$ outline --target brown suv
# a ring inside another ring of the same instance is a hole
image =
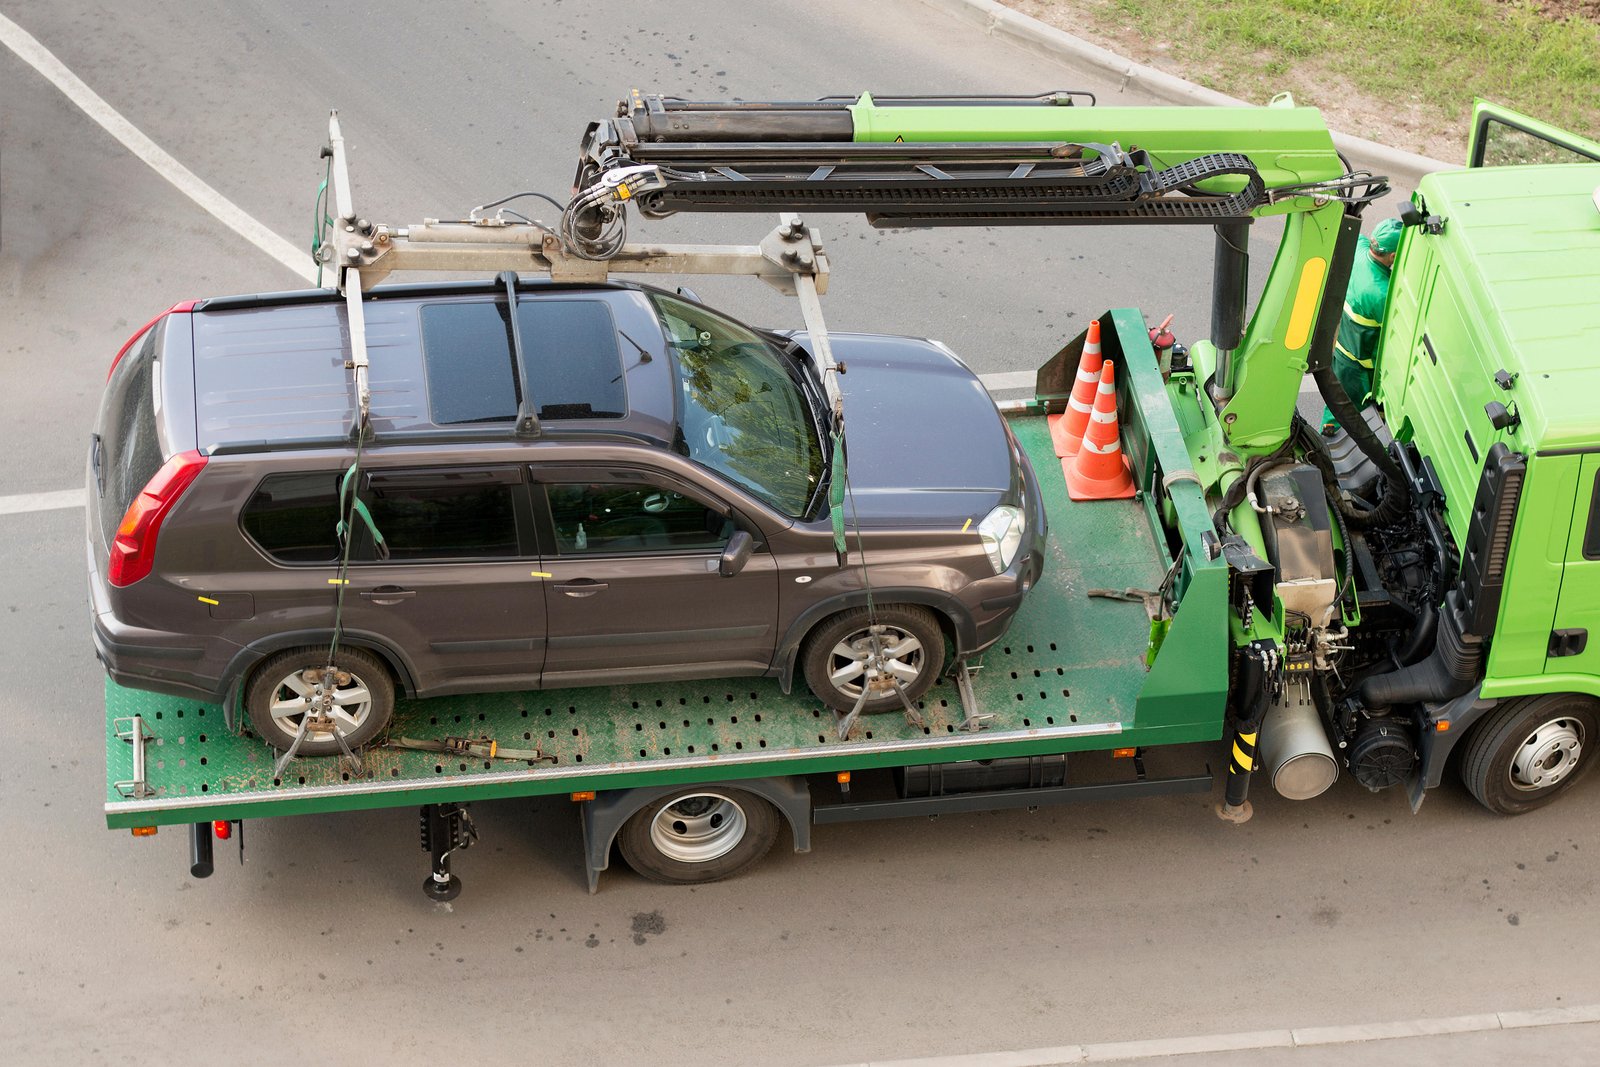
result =
[[[365,302],[374,431],[356,453],[344,303],[322,290],[179,304],[129,341],[111,369],[89,460],[88,552],[94,635],[99,655],[118,684],[222,702],[232,724],[240,701],[256,733],[286,749],[313,705],[325,708],[299,748],[306,755],[336,751],[335,728],[357,747],[387,726],[395,697],[732,676],[771,676],[788,688],[797,665],[820,700],[839,709],[898,709],[895,679],[913,700],[933,683],[950,653],[966,657],[996,642],[1041,569],[1045,524],[1034,473],[982,385],[948,349],[929,341],[873,335],[834,335],[848,415],[850,558],[840,566],[828,516],[831,465],[820,389],[805,337],[751,330],[687,297],[636,285],[521,284],[513,304],[502,287],[474,283],[377,288]],[[335,671],[327,676],[341,573],[346,573]]]

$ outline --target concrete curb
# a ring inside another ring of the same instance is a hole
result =
[[[991,36],[1004,39],[1035,53],[1072,65],[1092,68],[1109,77],[1119,79],[1121,88],[1133,87],[1164,102],[1178,105],[1251,106],[1245,101],[1206,88],[1109,51],[992,0],[922,0],[926,4],[975,25]],[[1412,191],[1423,174],[1459,166],[1350,135],[1334,132],[1334,145],[1349,159],[1353,167],[1387,175],[1398,190]]]

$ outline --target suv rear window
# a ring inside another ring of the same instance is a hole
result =
[[[116,366],[103,398],[99,423],[98,479],[102,487],[99,515],[105,545],[111,543],[130,504],[160,468],[164,460],[158,436],[156,387],[160,361],[157,357],[166,326],[164,319],[153,326]]]
[[[518,300],[518,325],[532,380],[527,386],[536,403],[536,415],[542,420],[622,418],[627,410],[621,353],[610,309],[603,300],[533,297]],[[439,425],[513,421],[521,398],[506,302],[427,304],[421,310],[424,353],[431,417]]]
[[[331,563],[338,559],[340,551],[336,533],[338,519],[337,494],[341,475],[336,472],[275,474],[266,477],[243,510],[242,521],[246,533],[275,560],[288,563]]]

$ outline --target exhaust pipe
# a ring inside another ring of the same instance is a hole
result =
[[[1291,686],[1270,707],[1263,721],[1260,747],[1263,765],[1267,768],[1274,789],[1287,800],[1304,800],[1314,798],[1332,786],[1339,776],[1339,767],[1317,710],[1305,686]]]
[[[191,875],[198,879],[208,878],[214,872],[213,831],[211,822],[190,824],[190,845]]]

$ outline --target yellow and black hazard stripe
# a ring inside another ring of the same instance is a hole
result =
[[[1253,770],[1257,755],[1257,731],[1252,731],[1236,733],[1230,759],[1229,770],[1230,775],[1235,774],[1249,775]]]

